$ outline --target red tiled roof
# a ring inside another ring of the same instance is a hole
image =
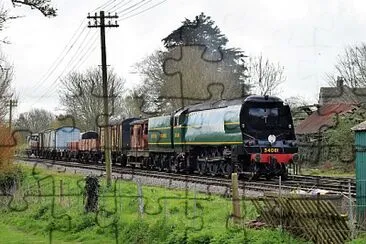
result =
[[[342,103],[338,104],[326,104],[322,106],[299,124],[295,129],[296,134],[311,134],[326,130],[329,127],[334,125],[335,123],[334,119],[336,114],[341,115],[346,113],[357,107],[357,104],[349,104]]]

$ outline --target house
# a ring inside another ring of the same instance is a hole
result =
[[[337,125],[337,120],[354,114],[358,115],[350,117],[356,122],[360,122],[364,120],[366,97],[366,88],[351,88],[344,84],[344,79],[339,77],[337,80],[337,87],[320,87],[319,102],[316,106],[317,110],[308,113],[308,117],[298,123],[295,127],[295,131],[299,145],[299,152],[306,158],[305,161],[319,162],[319,161],[328,159],[332,149],[331,150],[332,145],[328,145],[325,136],[325,131]]]
[[[358,104],[339,103],[337,104],[326,104],[318,108],[318,110],[314,112],[305,119],[297,126],[295,128],[295,132],[298,137],[302,141],[306,142],[313,141],[316,139],[321,139],[323,132],[327,130],[327,129],[336,125],[336,116],[343,116],[348,114],[353,113],[360,107]]]
[[[325,104],[331,104],[348,103],[352,104],[359,103],[366,103],[366,88],[351,88],[346,85],[344,85],[344,80],[342,77],[338,77],[337,82],[337,86],[335,87],[322,87],[320,88],[319,99],[319,105],[321,106]]]
[[[300,154],[303,162],[312,163],[317,163],[321,161],[328,161],[332,156],[333,149],[332,145],[328,145],[324,132],[330,128],[337,126],[337,120],[355,113],[362,113],[363,109],[360,109],[360,104],[339,103],[337,104],[326,104],[320,107],[297,126],[295,128]]]

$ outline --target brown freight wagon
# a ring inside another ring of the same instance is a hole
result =
[[[131,149],[127,154],[127,165],[135,166],[140,167],[144,167],[148,166],[149,155],[148,144],[148,119],[143,119],[145,120],[137,120],[132,122],[131,125],[130,131],[131,135]]]
[[[120,164],[123,166],[125,166],[127,162],[127,151],[131,149],[130,123],[139,119],[137,118],[130,118],[128,119],[116,120],[110,123],[111,124],[107,127],[109,131],[111,140],[111,148],[112,164]],[[105,145],[104,132],[105,126],[99,127],[100,143],[100,147],[102,154],[103,160],[104,162],[104,155]]]
[[[97,151],[99,148],[99,140],[97,139],[81,139],[79,142],[79,150],[82,151]]]

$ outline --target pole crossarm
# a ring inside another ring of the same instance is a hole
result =
[[[105,27],[119,27],[119,26],[116,20],[114,24],[110,22],[112,21],[110,20],[108,20],[108,24],[105,23],[105,20],[108,19],[116,19],[118,18],[117,13],[114,15],[110,15],[110,12],[107,16],[105,15],[104,15],[104,11],[101,11],[103,14],[102,13],[98,16],[96,12],[94,16],[90,16],[90,12],[89,15],[86,17],[89,19],[94,19],[94,24],[91,24],[90,20],[88,23],[88,27],[91,28],[100,28],[104,26]],[[103,21],[103,25],[102,23]],[[98,21],[99,20],[101,21]]]

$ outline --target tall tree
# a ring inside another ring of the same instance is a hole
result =
[[[202,13],[193,20],[186,19],[179,28],[174,31],[162,40],[164,45],[165,49],[156,51],[135,65],[137,71],[142,75],[144,82],[136,91],[144,106],[151,112],[162,113],[170,111],[189,104],[210,100],[229,99],[238,98],[244,96],[248,93],[250,87],[245,83],[246,73],[245,75],[246,68],[244,64],[244,55],[242,51],[236,48],[230,48],[226,47],[228,40],[227,38],[209,17]]]
[[[138,98],[138,95],[134,93],[136,92],[129,90],[131,91],[126,92],[123,97],[120,106],[120,110],[121,110],[120,114],[120,118],[122,117],[126,118],[135,117],[145,116],[145,115],[141,110],[141,102]]]
[[[31,111],[22,113],[19,116],[19,117],[15,123],[16,128],[31,130],[29,131],[36,133],[46,129],[49,129],[51,125],[51,122],[55,119],[55,115],[48,111],[43,109],[32,109]]]
[[[83,73],[75,72],[69,74],[62,79],[62,87],[60,91],[60,102],[65,108],[67,113],[75,118],[76,124],[83,130],[97,130],[98,125],[103,119],[103,98],[102,74],[100,68],[92,68]],[[108,84],[108,93],[109,111],[111,115],[118,116],[121,112],[121,107],[120,105],[124,88],[124,81],[120,78],[117,75],[111,68],[108,72],[107,82]]]
[[[344,77],[344,84],[349,86],[353,88],[360,87],[366,87],[366,46],[365,42],[360,44],[346,47],[341,55],[338,56],[338,59],[335,65],[335,72],[329,73],[327,75],[327,79],[329,84],[333,86],[337,86],[337,77]]]
[[[161,89],[165,81],[168,77],[164,74],[163,67],[163,63],[165,59],[165,53],[160,50],[156,50],[141,61],[135,64],[136,72],[140,74],[143,78],[143,83],[136,87],[131,94],[131,96],[136,103],[139,103],[141,112],[152,113],[158,114],[165,110],[165,111],[169,109],[164,108],[165,99],[159,98]]]
[[[7,113],[7,108],[6,104],[9,100],[12,95],[11,84],[13,78],[14,70],[13,72],[13,67],[7,60],[4,55],[0,54],[0,121],[4,120],[4,118]]]
[[[248,75],[249,73],[248,81],[254,88],[254,93],[260,95],[277,95],[279,86],[285,81],[284,71],[284,67],[278,63],[276,64],[269,61],[269,59],[265,59],[262,55],[256,57],[250,58],[248,69]]]

